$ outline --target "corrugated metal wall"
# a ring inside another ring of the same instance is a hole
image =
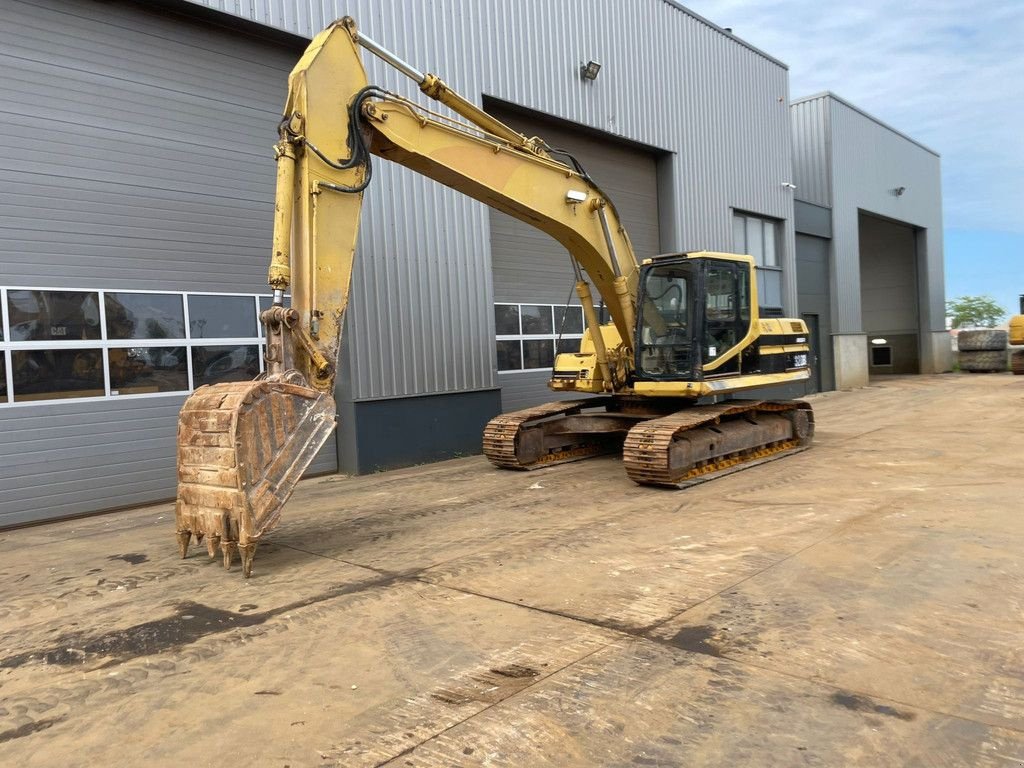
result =
[[[924,330],[940,331],[944,329],[944,288],[940,160],[938,154],[828,92],[797,101],[791,108],[797,200],[833,207],[832,271],[833,303],[833,333],[862,334],[858,211],[864,211],[928,229],[922,292],[928,302],[922,308]],[[893,193],[899,186],[906,189],[900,196]]]
[[[478,104],[486,95],[674,153],[669,180],[675,219],[662,227],[664,250],[731,249],[731,207],[785,220],[782,264],[786,269],[786,306],[795,309],[791,191],[781,186],[791,178],[787,72],[783,65],[664,0],[593,0],[585,4],[570,0],[435,0],[427,3],[404,0],[264,0],[254,3],[225,0],[195,0],[199,4],[308,37],[338,16],[352,14],[366,33],[421,69],[435,72]],[[355,400],[495,387],[487,209],[402,169],[379,162],[374,184],[366,193],[360,259],[354,277],[347,352],[354,369],[351,396]],[[365,58],[371,80],[426,103],[412,83],[369,55]],[[595,83],[580,81],[579,63],[592,58],[604,66]]]
[[[793,158],[793,183],[797,186],[793,196],[798,200],[829,208],[832,204],[831,192],[830,139],[829,127],[830,100],[826,93],[795,101],[791,107]]]
[[[8,139],[0,144],[0,282],[7,286],[227,292],[262,292],[272,221],[274,170],[269,149],[295,50],[258,41],[177,17],[150,14],[135,6],[61,0],[1,1],[0,11],[0,110]],[[0,525],[174,497],[175,422],[183,397],[162,397],[70,403],[51,402],[0,409]],[[316,460],[315,469],[328,472],[337,465],[333,444]]]

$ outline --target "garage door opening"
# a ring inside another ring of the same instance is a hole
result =
[[[921,318],[918,298],[917,229],[909,225],[863,212],[859,213],[859,245],[861,284],[862,323],[868,340],[868,370],[871,377],[891,374],[917,374],[921,372],[920,337]]]

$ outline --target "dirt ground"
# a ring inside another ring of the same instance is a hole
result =
[[[12,766],[764,766],[1024,766],[1024,377],[950,375],[880,380],[862,390],[813,397],[819,431],[812,450],[679,492],[635,487],[612,457],[524,474],[494,470],[480,456],[358,478],[329,477],[304,482],[258,555],[251,581],[195,549],[185,561],[177,557],[171,504],[0,534],[0,763]]]

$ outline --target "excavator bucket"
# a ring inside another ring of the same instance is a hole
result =
[[[281,509],[300,477],[335,427],[335,405],[333,397],[302,385],[264,379],[199,387],[185,402],[178,420],[178,493],[176,511],[177,534],[181,556],[185,558],[193,534],[199,543],[206,536],[209,556],[215,558],[219,546],[225,567],[229,569],[236,549],[241,556],[244,575],[250,577],[256,546],[261,536],[277,525]]]

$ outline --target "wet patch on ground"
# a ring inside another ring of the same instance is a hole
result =
[[[173,615],[93,636],[78,631],[60,636],[51,647],[12,655],[0,659],[0,669],[20,667],[31,662],[61,666],[77,666],[98,659],[109,659],[100,668],[191,644],[207,636],[246,627],[259,625],[278,615],[361,591],[388,586],[405,577],[394,575],[371,580],[335,586],[315,595],[267,611],[248,613],[238,613],[190,602],[176,604]]]
[[[872,714],[878,714],[896,718],[905,721],[911,721],[916,718],[916,714],[912,712],[877,703],[868,697],[840,691],[833,694],[830,698],[832,703],[854,711]]]
[[[148,555],[141,553],[129,553],[125,554],[112,555],[106,558],[110,561],[120,560],[128,563],[132,565],[136,565],[144,563],[148,561]]]
[[[40,720],[28,723],[17,728],[11,729],[6,731],[0,732],[0,744],[20,738],[45,730],[66,719],[66,716]]]
[[[689,627],[684,627],[672,637],[670,643],[680,649],[717,657],[722,657],[721,649],[713,642],[716,632],[715,628],[707,625],[700,625]]]

